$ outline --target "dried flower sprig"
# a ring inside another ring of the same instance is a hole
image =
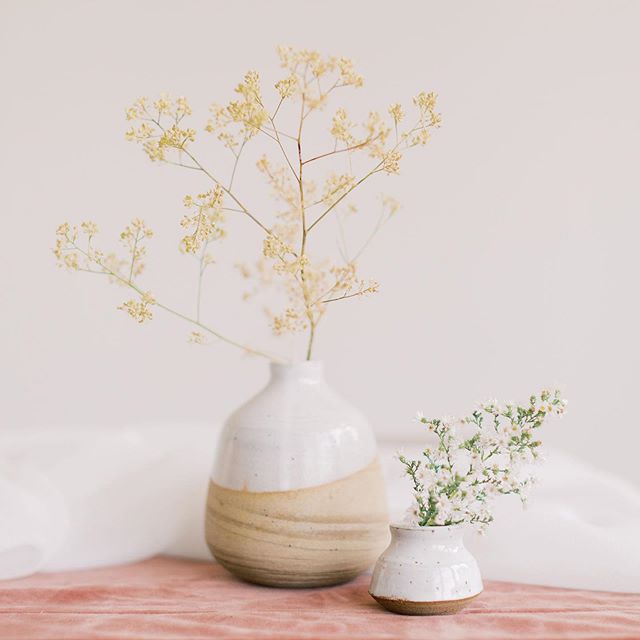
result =
[[[343,206],[357,188],[376,174],[398,174],[405,150],[427,144],[432,130],[442,124],[434,93],[420,92],[413,100],[413,119],[400,103],[392,103],[384,114],[372,110],[361,123],[352,118],[344,107],[337,108],[324,126],[329,139],[326,152],[309,154],[306,136],[312,117],[320,113],[338,90],[361,87],[364,82],[350,59],[323,55],[315,51],[278,47],[278,54],[284,74],[275,84],[275,103],[268,107],[257,71],[248,71],[235,89],[235,97],[225,105],[213,104],[205,127],[232,155],[233,167],[227,180],[208,168],[195,151],[198,133],[188,122],[193,110],[186,98],[162,95],[155,101],[142,97],[125,111],[130,125],[125,138],[140,145],[151,162],[175,165],[200,173],[210,184],[198,195],[183,198],[188,212],[180,222],[185,232],[180,243],[181,251],[199,260],[195,318],[171,311],[199,325],[204,273],[214,259],[209,252],[210,244],[226,236],[225,215],[242,215],[261,231],[263,252],[254,266],[238,265],[245,277],[257,279],[254,292],[268,283],[278,283],[287,295],[283,310],[268,313],[274,334],[307,331],[306,359],[311,359],[316,329],[330,303],[377,292],[379,283],[359,276],[357,261],[372,239],[399,207],[387,195],[383,199],[383,210],[366,243],[353,255],[348,254],[342,228]],[[71,227],[62,225],[54,253],[67,268],[108,274],[111,280],[138,289],[133,280],[142,272],[145,234],[132,225],[121,237],[130,255],[129,273],[121,273],[121,265],[115,257],[106,258],[90,246],[79,250]],[[274,146],[280,161],[264,156],[255,165],[266,180],[277,203],[275,218],[267,220],[245,201],[235,187],[236,172],[246,147],[259,136]],[[316,256],[311,243],[317,229],[332,213],[339,222],[341,264]],[[151,306],[165,306],[142,298],[124,303],[121,308],[140,323],[152,318]],[[328,165],[329,170],[321,185],[311,178],[313,172]],[[365,164],[364,171],[356,172],[352,160],[357,153]],[[341,171],[329,168],[331,159],[341,160]],[[225,342],[245,347],[235,340],[224,337]],[[283,123],[285,112],[296,115]]]
[[[491,508],[493,499],[499,495],[516,494],[525,502],[527,491],[535,479],[529,466],[539,458],[541,442],[536,437],[535,432],[550,415],[563,415],[567,402],[562,397],[560,391],[543,390],[539,395],[532,395],[527,405],[522,406],[511,403],[501,406],[495,401],[483,402],[470,416],[457,420],[450,418],[428,419],[418,413],[418,421],[437,437],[437,446],[425,448],[420,459],[411,459],[399,454],[399,459],[412,483],[414,501],[408,513],[408,521],[420,526],[452,525],[465,522],[479,526],[482,531],[493,519]]]
[[[142,290],[135,279],[145,266],[140,260],[144,253],[143,240],[152,236],[152,232],[142,220],[136,219],[121,233],[121,239],[129,251],[129,259],[123,259],[112,253],[107,255],[93,246],[93,240],[98,230],[94,223],[82,223],[80,229],[67,223],[60,225],[56,231],[56,241],[54,252],[60,266],[72,271],[79,271],[108,276],[111,281],[128,288],[137,294],[138,298],[125,301],[118,309],[124,311],[137,322],[141,324],[153,319],[152,307],[157,307],[198,327],[219,340],[241,349],[248,354],[260,356],[273,360],[277,360],[276,356],[242,344],[229,338],[203,323],[199,319],[188,316],[156,300],[151,292]],[[193,331],[189,341],[200,344],[204,343],[203,333]]]

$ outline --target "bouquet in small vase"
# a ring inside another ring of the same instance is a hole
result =
[[[465,548],[462,539],[462,524],[476,525],[482,532],[493,519],[491,505],[498,495],[516,494],[524,502],[534,479],[531,466],[540,456],[541,443],[536,433],[549,416],[564,414],[566,403],[559,390],[544,390],[538,395],[532,395],[525,405],[492,401],[483,403],[468,416],[461,419],[446,418],[428,419],[418,413],[418,420],[434,437],[434,444],[425,448],[420,457],[413,459],[401,454],[397,456],[412,484],[413,498],[405,523],[391,526],[392,543],[378,561],[372,578],[370,594],[386,608],[400,613],[421,614],[454,613],[482,592],[482,581],[476,561]]]

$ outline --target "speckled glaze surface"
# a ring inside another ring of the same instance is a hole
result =
[[[378,463],[375,438],[364,416],[332,391],[325,382],[321,363],[312,361],[293,365],[271,364],[271,379],[265,388],[230,417],[221,434],[208,494],[205,532],[207,543],[215,558],[233,573],[246,580],[271,586],[305,587],[322,586],[346,581],[370,567],[388,542],[388,520],[383,476]]]
[[[463,544],[463,526],[422,527],[403,525],[391,525],[391,542],[376,563],[368,592],[384,607],[394,612],[412,615],[431,615],[456,613],[482,592],[483,586],[478,564]]]

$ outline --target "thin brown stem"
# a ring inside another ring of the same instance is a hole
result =
[[[240,157],[245,147],[247,142],[247,138],[244,138],[239,150],[237,154],[235,154],[235,159],[230,178],[228,187],[229,191],[233,188],[233,185],[237,169],[239,163]]]
[[[293,135],[287,133],[280,130],[277,130],[278,134],[283,137],[289,139],[293,141],[296,141],[296,137]],[[271,129],[267,127],[266,129],[265,127],[265,131],[267,131],[275,133],[275,129]],[[271,117],[275,118],[275,115]]]
[[[305,100],[304,90],[301,97],[301,106],[297,140],[298,162],[298,178],[300,205],[301,222],[300,275],[301,286],[307,319],[309,324],[309,334],[306,353],[306,360],[311,360],[316,324],[316,319],[313,311],[313,307],[310,303],[310,294],[306,279],[305,266],[304,262],[306,255],[306,247],[308,231],[306,218],[303,177],[302,140],[302,133],[304,120]],[[306,69],[305,71],[305,88],[306,86]]]
[[[280,139],[280,133],[276,127],[274,119],[278,112],[284,100],[285,99],[281,98],[273,116],[271,116],[264,106],[260,100],[260,104],[265,111],[273,128],[273,131],[275,135],[275,138],[269,134],[265,131],[263,132],[276,141],[284,157],[286,162],[297,181],[298,177],[291,163],[282,143]]]
[[[140,235],[140,230],[138,229],[136,233],[132,250],[132,256],[128,280],[130,284],[132,282],[135,263],[136,259],[136,255],[137,247]]]
[[[360,296],[368,292],[368,290],[364,290],[351,293],[346,293],[343,295],[328,299],[322,300],[321,301],[322,304],[343,300],[355,297]]]
[[[312,350],[315,336],[316,322],[311,322],[310,325],[309,337],[306,355],[306,360],[311,360],[312,354]]]
[[[309,226],[308,230],[309,232],[324,218],[343,200],[355,189],[367,179],[381,169],[383,162],[381,161],[378,165],[354,184],[331,205]]]
[[[335,149],[329,152],[324,153],[307,159],[303,162],[303,165],[323,158],[339,154],[341,153],[353,151],[361,148],[369,144],[374,141],[380,137],[380,135],[373,138],[370,138],[358,144],[347,147],[340,149]]]

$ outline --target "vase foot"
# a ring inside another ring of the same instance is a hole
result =
[[[290,572],[279,570],[275,568],[265,569],[254,566],[241,565],[218,559],[218,563],[235,576],[243,581],[267,587],[298,589],[335,586],[349,582],[363,572],[366,568],[344,572],[337,571],[315,572],[311,573],[299,569]]]
[[[458,613],[480,594],[479,593],[472,596],[460,599],[436,601],[422,602],[376,596],[370,593],[371,596],[382,606],[391,612],[406,615],[448,615]]]

